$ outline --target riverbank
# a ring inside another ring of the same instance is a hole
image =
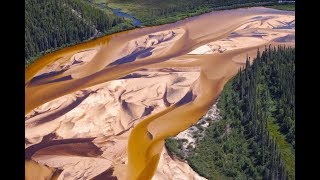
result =
[[[207,128],[210,126],[214,126],[214,123],[218,122],[221,118],[217,105],[218,99],[217,102],[211,106],[203,117],[194,125],[176,135],[176,136],[168,138],[165,142],[165,146],[168,152],[176,157],[181,159],[182,160],[186,161],[187,159],[196,148],[206,135]]]

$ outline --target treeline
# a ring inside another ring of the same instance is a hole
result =
[[[53,49],[80,42],[94,37],[101,33],[105,33],[116,25],[124,22],[124,19],[111,14],[107,14],[103,11],[90,5],[87,1],[79,0],[25,0],[25,60],[26,64],[33,60],[33,59],[46,51]]]
[[[187,12],[196,10],[202,8],[216,8],[220,7],[236,5],[238,4],[240,5],[246,3],[252,3],[267,2],[271,2],[268,0],[218,0],[195,0],[187,1],[185,0],[175,1],[177,2],[173,5],[168,5],[167,7],[163,8],[153,7],[155,8],[150,9],[151,18],[155,16],[170,16],[170,14],[181,11],[182,12]]]
[[[268,5],[275,4],[278,0],[124,0],[120,1],[116,0],[108,0],[109,3],[120,8],[128,11],[143,22],[144,25],[153,25],[162,24],[175,21],[179,19],[189,17],[207,12],[214,10],[228,9],[232,8],[253,6],[262,5]]]
[[[224,179],[228,178],[245,179],[295,179],[295,103],[295,48],[283,47],[274,48],[268,47],[262,53],[258,52],[253,64],[250,66],[247,58],[246,69],[240,71],[234,78],[227,83],[221,95],[217,106],[220,110],[221,120],[211,124],[205,131],[205,135],[198,145],[186,159],[191,167],[201,175],[209,179]]]

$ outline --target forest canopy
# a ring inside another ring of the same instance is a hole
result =
[[[93,6],[88,2],[83,0],[25,0],[25,63],[27,64],[32,62],[35,58],[48,51],[87,40],[107,32],[114,27],[124,22],[124,19],[116,16],[112,13],[107,13],[100,9]]]

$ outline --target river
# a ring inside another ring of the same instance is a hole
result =
[[[122,12],[121,9],[112,9],[115,14],[120,17],[128,18],[132,20],[133,25],[138,27],[141,26],[141,21],[137,19],[133,16],[129,14]]]
[[[95,138],[100,140],[99,146],[110,154],[103,160],[113,157],[113,175],[121,179],[151,179],[156,170],[165,138],[176,135],[198,121],[215,101],[222,90],[225,83],[238,72],[239,68],[244,65],[246,56],[255,56],[256,50],[270,44],[274,45],[285,44],[294,45],[294,42],[281,38],[294,36],[294,30],[291,25],[294,21],[294,12],[281,11],[265,8],[243,8],[209,13],[170,24],[160,26],[143,28],[117,33],[51,53],[40,58],[26,69],[25,85],[26,139],[31,146],[41,142],[42,137],[45,141],[51,141],[49,134],[57,139],[80,138]],[[66,170],[65,174],[75,172],[65,167],[70,167],[61,162],[61,155],[67,153],[60,153],[41,147],[46,150],[39,149],[33,159],[38,161],[52,163],[52,167]],[[112,118],[121,124],[122,131],[117,131],[119,125],[112,130],[116,133],[109,135],[104,131],[100,132],[102,125],[98,120],[100,116],[103,124],[108,118]],[[101,87],[108,87],[101,98],[96,99],[90,103],[85,93],[90,92],[96,96],[102,93]],[[114,143],[111,150],[102,142],[110,140]],[[128,162],[124,161],[116,161],[116,157],[128,158]],[[109,94],[116,93],[117,97],[110,101]],[[173,83],[170,87],[166,87],[173,77]],[[105,105],[97,107],[101,100]],[[158,79],[167,75],[169,79]],[[135,114],[143,114],[136,119]],[[50,159],[46,159],[46,154],[50,154]],[[84,168],[76,172],[88,171]],[[128,97],[131,92],[135,93]],[[89,103],[84,106],[83,102]],[[69,114],[74,110],[73,115]],[[126,83],[130,85],[120,85]]]

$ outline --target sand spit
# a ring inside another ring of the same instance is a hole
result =
[[[92,60],[93,58],[97,53],[99,51],[100,47],[96,47],[96,48],[80,51],[67,58],[63,57],[60,58],[56,61],[46,66],[40,71],[35,75],[35,78],[52,74],[56,72],[60,72],[65,71],[74,67],[86,64]]]
[[[186,163],[170,157],[163,147],[165,138],[175,135],[197,123],[215,101],[225,84],[243,65],[245,54],[254,55],[257,49],[270,44],[281,44],[294,45],[295,20],[294,13],[264,8],[245,8],[241,9],[214,12],[184,20],[176,23],[154,27],[137,29],[108,36],[46,55],[26,69],[25,102],[26,107],[25,126],[26,169],[26,179],[51,177],[55,171],[59,179],[90,179],[95,177],[102,179],[113,177],[120,179],[188,179],[203,179],[189,167]]]

